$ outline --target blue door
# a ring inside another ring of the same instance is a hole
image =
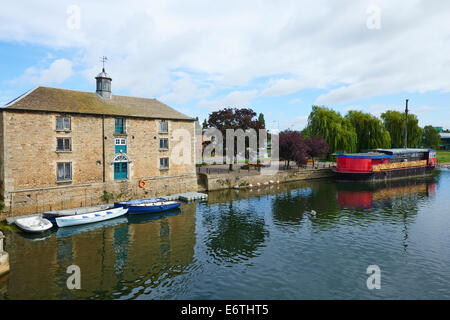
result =
[[[128,177],[127,172],[128,174],[127,166],[127,162],[121,162],[119,163],[114,163],[114,179],[116,180],[123,179],[127,179]]]

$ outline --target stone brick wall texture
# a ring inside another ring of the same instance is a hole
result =
[[[211,174],[199,173],[199,177],[198,181],[202,188],[209,191],[232,188],[237,185],[243,187],[251,183],[255,188],[257,183],[263,184],[271,180],[275,182],[278,181],[281,183],[285,182],[315,179],[331,177],[333,175],[330,169],[326,168],[327,169],[306,169],[298,171],[282,171],[274,172],[269,175],[240,175],[239,173],[231,174]]]

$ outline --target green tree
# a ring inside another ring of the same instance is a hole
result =
[[[312,111],[309,116],[307,128],[303,132],[308,136],[320,136],[325,139],[329,146],[329,152],[333,153],[337,151],[355,152],[357,145],[357,134],[349,119],[342,117],[340,113],[322,106],[313,106]]]
[[[371,114],[360,111],[349,111],[346,116],[347,120],[348,118],[355,129],[357,136],[357,151],[380,148],[390,148],[391,144],[391,140],[389,132],[385,128],[381,120]]]
[[[258,119],[258,120],[261,124],[263,129],[264,127],[265,129],[265,123],[264,114],[262,113],[260,113]]]
[[[423,137],[422,144],[424,147],[431,148],[435,150],[439,150],[441,141],[440,136],[438,131],[430,125],[424,127],[423,132]]]
[[[389,132],[391,139],[391,148],[404,148],[404,130],[405,114],[398,111],[389,110],[381,114],[381,118],[387,131]],[[412,148],[417,148],[422,141],[423,131],[419,126],[417,116],[413,114],[408,114],[408,126],[407,147]]]
[[[207,129],[208,127],[208,123],[206,119],[204,119],[204,121],[202,125],[202,129]]]

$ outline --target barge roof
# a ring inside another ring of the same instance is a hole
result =
[[[368,152],[366,153],[359,153],[345,154],[341,154],[337,155],[338,157],[353,158],[359,158],[374,159],[391,158],[392,156],[385,153],[377,152]]]
[[[432,151],[428,149],[410,148],[396,148],[394,149],[375,149],[375,151],[384,153],[399,154],[412,153],[423,152],[427,152]]]

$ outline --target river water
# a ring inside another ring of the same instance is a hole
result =
[[[0,299],[450,299],[450,170],[440,170],[434,177],[393,182],[373,185],[349,183],[338,183],[332,180],[305,181],[252,190],[210,192],[208,202],[183,204],[181,210],[159,215],[144,215],[120,218],[100,224],[54,230],[36,238],[6,231],[6,250],[10,255],[11,272],[0,280]],[[68,290],[66,282],[70,275],[66,272],[69,265],[79,265],[81,277],[81,289]],[[380,289],[368,289],[367,280],[371,275],[366,272],[370,265],[377,265],[381,270]]]

